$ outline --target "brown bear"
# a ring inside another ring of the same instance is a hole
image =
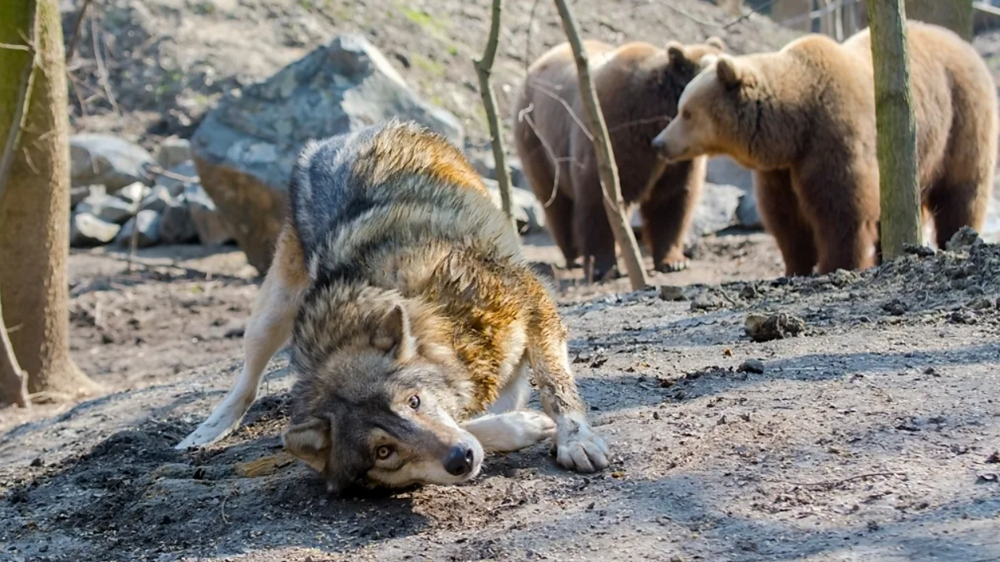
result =
[[[719,54],[726,48],[720,38],[711,38],[704,44],[686,46],[671,41],[664,49],[639,41],[616,48],[598,41],[585,41],[594,83],[610,136],[619,172],[623,200],[628,204],[639,202],[645,240],[657,270],[679,270],[687,266],[683,251],[684,236],[704,180],[706,158],[698,158],[666,166],[658,157],[650,142],[677,111],[677,102],[686,84],[695,77],[705,54]],[[534,193],[545,207],[549,228],[569,267],[581,256],[594,256],[594,279],[598,279],[611,272],[616,264],[615,242],[603,203],[603,194],[590,135],[587,131],[573,54],[568,44],[562,44],[545,53],[529,68],[525,85],[514,107],[514,134],[516,149]]]
[[[679,103],[679,115],[654,139],[654,145],[669,161],[681,161],[707,154],[727,154],[754,172],[758,204],[765,227],[773,234],[783,256],[787,275],[809,275],[817,265],[820,274],[839,269],[861,269],[877,264],[880,191],[876,145],[875,95],[869,34],[866,29],[840,45],[825,36],[811,35],[795,40],[778,52],[732,57],[722,54],[685,88]],[[969,44],[947,29],[917,22],[907,22],[913,101],[916,121],[919,180],[925,216],[932,217],[937,246],[941,247],[961,226],[981,228],[989,199],[998,145],[998,104],[994,83],[984,62]]]

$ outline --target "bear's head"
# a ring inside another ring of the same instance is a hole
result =
[[[714,61],[717,56],[727,51],[727,46],[721,38],[712,36],[703,43],[685,45],[675,41],[668,41],[665,47],[668,62],[664,70],[672,79],[672,81],[683,89],[700,71],[709,61]]]
[[[652,144],[663,159],[672,162],[684,161],[706,154],[727,153],[742,163],[751,161],[750,148],[753,141],[754,129],[751,125],[761,119],[757,76],[749,61],[724,54],[702,58],[702,71],[686,86],[679,99],[677,116],[653,139]]]

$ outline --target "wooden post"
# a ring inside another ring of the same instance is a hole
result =
[[[495,163],[496,177],[500,193],[502,210],[507,216],[516,231],[516,224],[513,218],[510,174],[506,159],[502,133],[497,113],[497,104],[495,94],[491,82],[491,72],[499,42],[500,29],[502,12],[502,0],[492,0],[492,20],[490,32],[485,50],[481,59],[472,61],[477,73],[482,101],[487,117]]]
[[[575,18],[564,0],[555,0],[562,22],[563,27],[573,51],[577,69],[581,98],[586,111],[587,123],[592,136],[603,193],[604,206],[616,241],[622,252],[632,289],[638,290],[648,287],[649,283],[634,234],[626,214],[621,193],[618,172],[611,145],[607,128],[590,73],[588,58],[582,42]]]
[[[885,258],[889,259],[902,254],[904,245],[920,245],[922,236],[921,225],[921,208],[917,164],[917,144],[907,45],[905,10],[901,0],[867,0],[873,61],[877,127],[877,152],[880,182],[881,247]]]

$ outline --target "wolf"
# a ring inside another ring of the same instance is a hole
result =
[[[291,392],[291,426],[282,434],[285,449],[320,473],[334,493],[354,488],[398,488],[422,484],[452,485],[477,477],[486,452],[512,452],[551,438],[558,465],[575,471],[592,472],[608,467],[608,446],[591,428],[568,361],[566,332],[549,287],[534,274],[520,253],[518,238],[509,220],[493,203],[481,179],[455,145],[413,123],[394,120],[305,145],[293,170],[289,188],[289,211],[245,332],[245,365],[232,388],[207,419],[176,447],[180,450],[214,443],[235,429],[255,399],[266,363],[290,339],[296,381]],[[525,409],[530,390],[529,368],[535,379],[544,413]]]

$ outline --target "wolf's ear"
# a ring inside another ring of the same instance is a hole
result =
[[[739,67],[737,62],[731,57],[727,55],[721,55],[717,58],[716,71],[719,79],[726,87],[733,87],[739,85],[743,80],[743,72]]]
[[[329,458],[332,446],[331,435],[331,426],[329,420],[316,417],[312,417],[305,422],[291,426],[282,436],[285,449],[291,454],[307,463],[318,472],[323,473]]]
[[[407,361],[416,355],[416,342],[412,334],[408,315],[402,305],[397,303],[392,308],[381,320],[375,334],[372,338],[371,342],[373,346],[387,353],[392,353],[398,361]]]
[[[723,39],[717,36],[713,36],[706,39],[705,44],[709,46],[713,47],[723,52],[725,52],[729,49]]]

